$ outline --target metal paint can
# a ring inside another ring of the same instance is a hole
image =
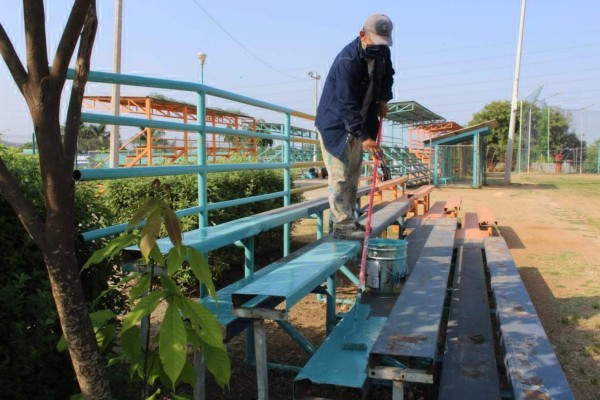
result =
[[[383,297],[392,297],[399,294],[401,281],[408,273],[407,263],[406,262],[408,241],[397,239],[370,239],[368,245],[365,284],[367,292]]]

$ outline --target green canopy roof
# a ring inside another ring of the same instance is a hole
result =
[[[433,123],[444,122],[446,119],[431,111],[415,101],[403,101],[401,102],[396,102],[388,103],[388,112],[385,119],[397,124],[406,125],[417,125]]]

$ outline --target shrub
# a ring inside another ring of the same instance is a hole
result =
[[[122,222],[128,220],[133,214],[132,206],[140,199],[151,195],[160,197],[170,203],[172,208],[177,210],[196,206],[198,197],[197,175],[184,175],[160,177],[161,184],[170,186],[169,193],[155,191],[152,187],[153,178],[124,179],[102,182],[102,196],[105,204]],[[207,182],[208,202],[211,203],[276,192],[283,190],[283,175],[282,171],[264,170],[250,170],[233,172],[208,174]],[[282,206],[284,202],[279,198],[211,211],[209,213],[209,225],[215,225],[267,211]],[[264,264],[281,257],[282,251],[283,228],[278,228],[260,234],[255,242],[257,260]],[[223,277],[232,265],[243,265],[243,252],[232,245],[209,253],[209,264],[215,278]],[[189,216],[181,219],[183,230],[187,231],[198,228],[198,216]],[[189,284],[189,289],[195,288],[195,280],[192,275],[183,273],[180,278],[180,283]],[[291,202],[297,202],[302,199],[302,195],[294,195]]]
[[[77,390],[75,378],[68,355],[55,350],[61,331],[42,255],[23,227],[9,204],[0,195],[0,264],[2,268],[0,275],[0,338],[0,392],[4,398],[37,398],[43,392],[45,398],[66,398]],[[13,150],[0,147],[0,155],[27,198],[31,199],[41,215],[43,201],[38,157],[22,155]],[[105,214],[101,203],[95,196],[95,189],[83,184],[76,194],[76,214],[79,228],[85,230],[97,224],[112,223]],[[91,300],[107,287],[106,282],[113,273],[109,267],[97,268],[95,275],[82,276],[87,298]],[[79,260],[85,260],[91,253],[91,246],[79,246],[78,254]],[[108,302],[108,306],[113,307],[120,301],[113,295]]]

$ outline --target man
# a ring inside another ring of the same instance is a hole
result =
[[[393,25],[390,19],[382,14],[374,14],[367,19],[358,37],[345,47],[336,57],[327,77],[317,111],[315,124],[320,134],[321,146],[324,160],[328,173],[329,197],[330,207],[334,221],[334,237],[340,239],[363,240],[365,235],[365,228],[356,221],[355,212],[357,189],[361,168],[363,150],[369,152],[371,156],[381,158],[383,152],[376,142],[378,127],[378,117],[383,118],[387,112],[387,103],[392,97],[393,71],[389,48],[392,44],[391,34]]]

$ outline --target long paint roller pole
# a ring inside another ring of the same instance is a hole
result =
[[[354,325],[351,331],[344,337],[343,350],[358,351],[367,351],[367,346],[365,343],[348,341],[346,340],[351,333],[355,331],[358,314],[358,309],[360,305],[362,293],[365,289],[365,281],[366,263],[369,237],[371,232],[371,221],[373,212],[374,196],[376,188],[377,178],[377,172],[379,161],[378,157],[373,156],[373,169],[368,207],[365,236],[363,244],[362,256],[359,277],[358,289],[356,298],[354,316]],[[378,146],[380,145],[382,133],[383,118],[380,118],[376,142]]]
[[[369,200],[367,216],[365,238],[364,238],[361,262],[359,277],[359,283],[358,287],[359,295],[364,291],[365,287],[366,264],[369,238],[371,233],[371,223],[373,211],[374,197],[378,175],[379,158],[377,156],[373,156],[373,168]],[[381,142],[383,118],[380,118],[376,142],[379,147]]]

